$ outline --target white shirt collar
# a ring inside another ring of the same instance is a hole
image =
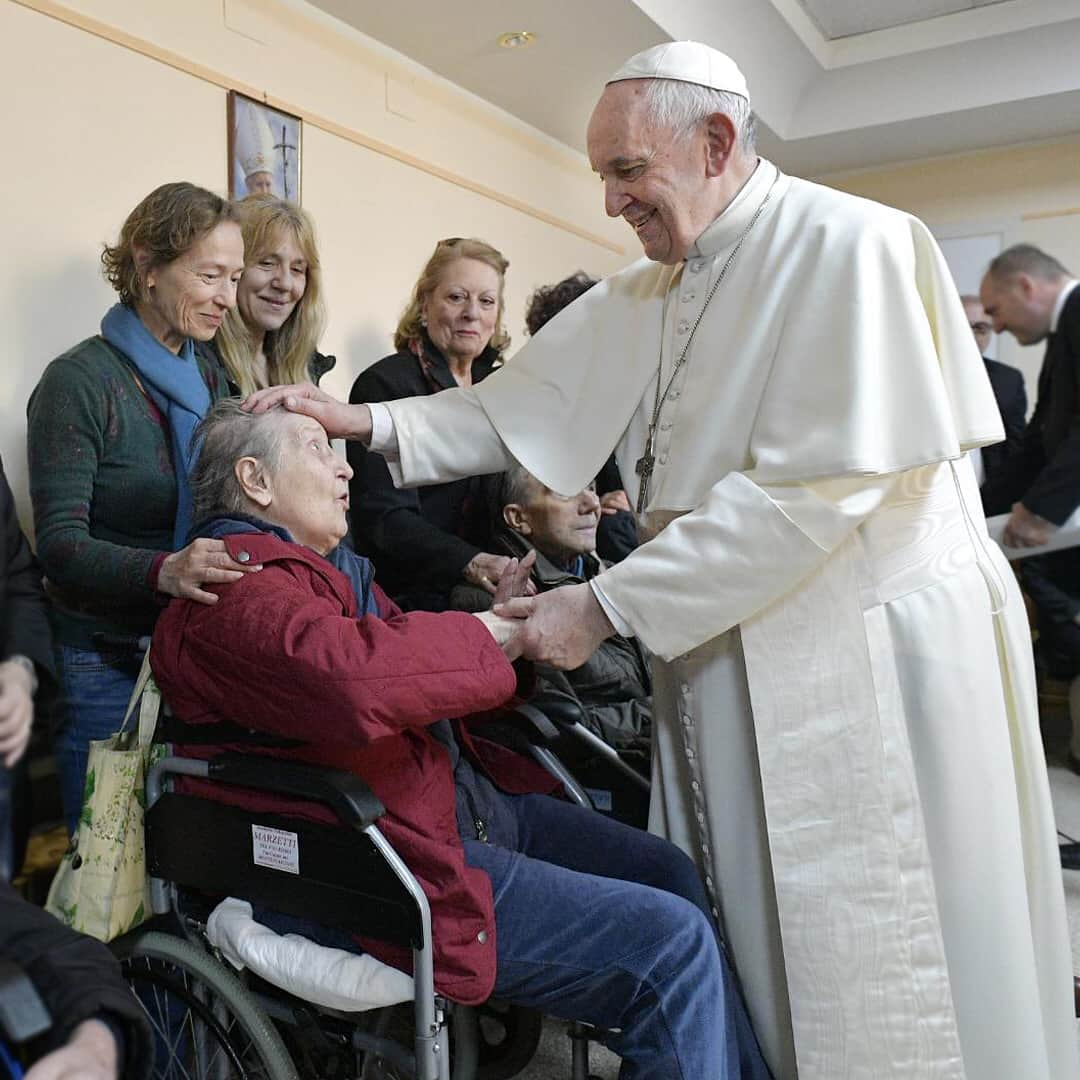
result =
[[[1076,287],[1080,284],[1080,280],[1074,279],[1069,279],[1059,293],[1053,308],[1050,326],[1050,333],[1056,333],[1062,311],[1069,296]]]
[[[691,248],[687,258],[712,257],[732,246],[749,223],[778,174],[777,167],[761,157],[753,172],[731,202],[703,232]]]

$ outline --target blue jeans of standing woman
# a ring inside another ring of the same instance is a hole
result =
[[[493,996],[564,1018],[588,1022],[606,1031],[604,1042],[623,1058],[620,1080],[766,1080],[769,1076],[739,994],[718,945],[697,869],[681,851],[663,840],[597,814],[543,795],[507,798],[516,815],[517,835],[511,847],[465,840],[466,862],[489,873],[494,891],[498,970]]]
[[[120,729],[143,658],[135,649],[111,648],[98,651],[58,645],[55,651],[59,685],[54,742],[64,815],[69,835],[75,832],[81,810],[90,741],[105,739]]]

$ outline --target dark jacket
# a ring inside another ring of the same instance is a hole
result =
[[[1080,504],[1080,287],[1076,287],[1068,298],[1061,313],[1057,331],[1049,337],[1038,383],[1038,397],[1019,452],[1010,459],[992,482],[983,485],[983,502],[987,514],[1007,513],[1014,502],[1022,501],[1026,509],[1060,526]]]
[[[35,1059],[64,1045],[80,1022],[99,1018],[121,1033],[124,1041],[119,1073],[125,1080],[149,1076],[153,1062],[153,1039],[142,1009],[121,975],[118,961],[104,944],[63,926],[50,915],[25,901],[9,884],[0,881],[0,957],[14,962],[30,979],[50,1013],[54,1026],[32,1044]]]
[[[261,752],[354,771],[366,781],[387,810],[378,825],[420,881],[431,903],[437,988],[455,1001],[473,1004],[489,997],[496,972],[496,937],[490,877],[466,865],[456,820],[456,792],[448,752],[427,728],[438,719],[451,718],[462,753],[506,793],[550,792],[555,786],[530,760],[470,734],[467,716],[499,707],[517,692],[517,675],[484,625],[466,613],[402,613],[375,587],[378,615],[357,616],[356,596],[348,578],[311,550],[265,533],[224,536],[230,555],[263,564],[264,570],[217,590],[220,599],[212,606],[174,599],[158,621],[153,640],[153,670],[162,692],[179,718],[191,724],[232,721],[278,736],[308,741],[297,749],[268,748]],[[230,800],[251,807],[297,812],[316,820],[331,820],[317,807],[297,807],[253,792]],[[364,939],[363,944],[374,955],[404,970],[412,970],[408,951]]]
[[[541,664],[535,665],[537,688],[529,702],[543,710],[549,702],[570,698],[581,706],[583,721],[587,727],[621,752],[626,752],[647,772],[650,744],[652,707],[651,680],[647,662],[636,640],[615,635],[603,642],[583,665],[571,671],[563,671]],[[580,576],[556,565],[538,551],[532,578],[540,592],[590,580],[603,568],[593,555],[583,556],[583,572]],[[507,527],[496,532],[492,542],[493,552],[522,559],[533,547],[525,538]],[[452,593],[452,605],[460,610],[481,611],[490,608],[492,597],[486,591],[470,585],[460,585]]]
[[[632,512],[619,510],[614,514],[602,514],[598,527],[596,544],[597,554],[607,563],[618,563],[637,548],[639,540],[635,516]],[[597,495],[602,496],[610,492],[625,489],[615,457],[611,455],[595,479]]]
[[[461,580],[463,568],[483,549],[478,545],[486,532],[480,478],[470,478],[409,490],[396,490],[382,455],[368,452],[359,442],[349,441],[345,449],[354,473],[350,486],[352,536],[355,549],[373,560],[378,583],[405,609],[443,610],[448,606],[450,589]],[[407,349],[384,358],[357,376],[348,400],[352,403],[381,402],[431,394],[457,385],[441,352],[426,338],[422,359]],[[481,382],[498,364],[498,354],[489,347],[472,363],[472,382]]]
[[[1080,673],[1080,626],[1074,621],[1080,613],[1080,548],[1074,547],[1021,560],[1017,565],[1024,589],[1036,609],[1036,623],[1038,631],[1036,650],[1041,663],[1053,678],[1071,679]]]
[[[984,475],[983,484],[992,484],[1010,458],[1018,454],[1022,449],[1026,424],[1027,400],[1023,375],[1018,369],[991,359],[983,357],[986,369],[1005,429],[1005,438],[1003,442],[984,447],[981,451]]]
[[[218,349],[215,340],[197,343],[195,347],[197,354],[210,360],[217,364],[228,386],[230,395],[237,397],[240,393],[240,388],[231,378]],[[311,382],[318,385],[322,377],[336,366],[337,360],[334,355],[322,354],[316,350],[312,355],[308,364],[308,377]]]
[[[0,461],[0,510],[3,520],[0,557],[3,573],[0,583],[0,662],[15,654],[26,656],[35,663],[39,680],[43,684],[54,678],[54,666],[50,631],[40,569],[21,530],[16,514],[13,495]]]

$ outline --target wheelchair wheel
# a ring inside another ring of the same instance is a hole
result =
[[[123,972],[151,1025],[155,1041],[154,1080],[172,1080],[176,1078],[210,1080],[297,1080],[297,1072],[277,1031],[247,989],[219,962],[189,941],[152,930],[138,937],[122,964]]]
[[[477,1015],[479,1060],[476,1080],[507,1080],[518,1075],[532,1060],[540,1043],[543,1021],[542,1014],[536,1010],[491,1000],[476,1008]]]

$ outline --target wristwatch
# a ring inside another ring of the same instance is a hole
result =
[[[35,663],[28,657],[21,654],[14,654],[6,658],[7,662],[15,664],[26,670],[29,675],[31,683],[30,690],[30,695],[33,696],[36,692],[38,688],[38,679]]]

